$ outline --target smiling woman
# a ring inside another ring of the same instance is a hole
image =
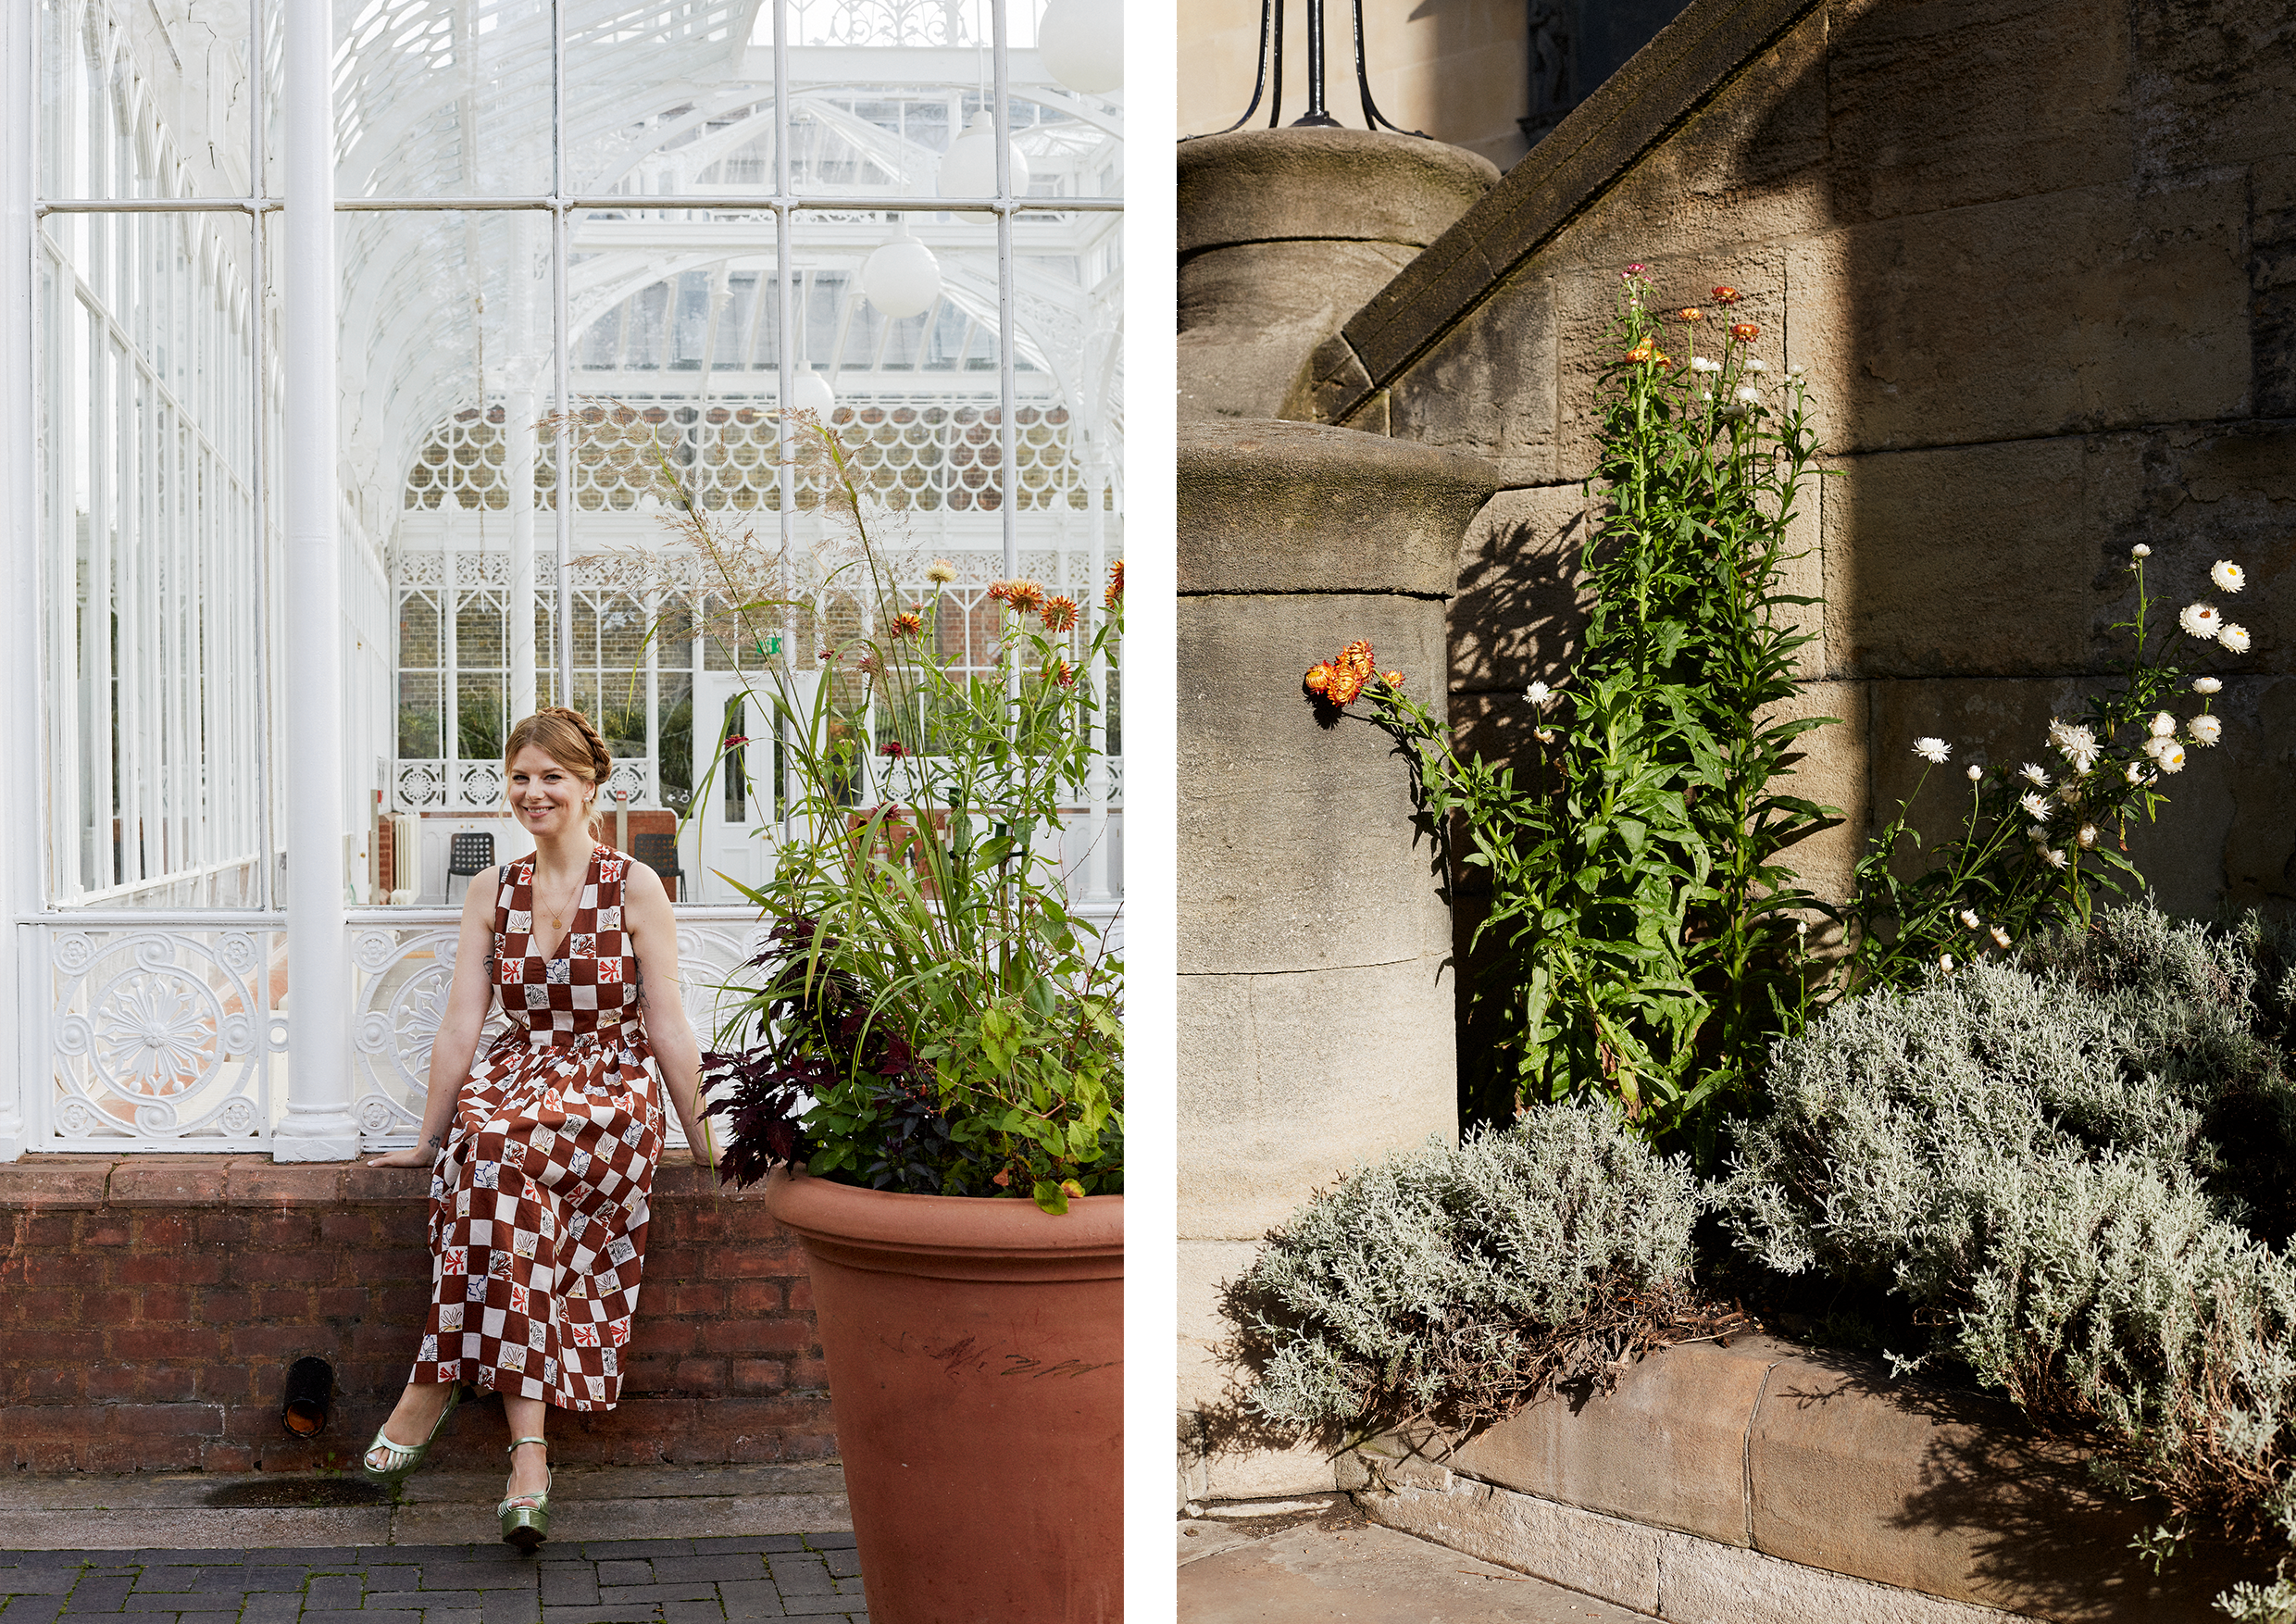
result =
[[[595,843],[599,788],[613,762],[593,725],[577,710],[553,706],[511,729],[504,765],[512,809],[536,849],[471,885],[444,1018],[433,1043],[420,1145],[374,1157],[372,1167],[431,1167],[429,1234],[434,1256],[432,1300],[409,1382],[361,1463],[368,1480],[392,1487],[419,1465],[464,1385],[501,1393],[512,1439],[511,1482],[497,1510],[504,1540],[530,1550],[548,1537],[549,1498],[543,1431],[547,1405],[592,1412],[615,1406],[639,1293],[654,1171],[664,1144],[664,1091],[702,1162],[709,1160],[696,1113],[699,1051],[678,995],[676,924],[661,881],[645,867]],[[481,1056],[477,1043],[497,988],[507,1026]]]

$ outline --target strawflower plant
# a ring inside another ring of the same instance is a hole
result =
[[[2212,711],[2222,680],[2178,665],[2197,643],[2245,655],[2250,635],[2210,601],[2190,602],[2168,624],[2145,583],[2150,546],[2138,544],[2128,564],[2137,591],[2132,618],[2112,628],[2131,639],[2130,657],[2115,662],[2111,681],[2086,700],[2078,718],[2054,718],[2028,758],[2015,766],[1967,764],[1968,799],[1960,828],[1911,879],[1899,875],[1901,857],[1921,843],[1908,818],[1932,770],[1948,763],[1953,746],[1939,737],[1918,739],[1912,748],[1926,763],[1914,793],[1873,838],[1856,869],[1848,917],[1852,947],[1841,969],[1841,992],[1913,984],[1931,965],[1944,968],[2012,949],[2040,930],[2087,925],[2101,895],[2141,891],[2143,879],[2128,855],[2127,830],[2132,819],[2154,820],[2168,797],[2166,781],[2183,770],[2190,749],[2214,747],[2222,738],[2224,721]],[[2240,565],[2218,560],[2210,578],[2220,593],[2238,593],[2246,582]]]
[[[1057,1214],[1074,1198],[1123,1190],[1122,965],[1092,923],[1069,908],[1060,868],[1062,807],[1086,799],[1102,679],[1122,632],[1121,568],[1113,571],[1090,625],[1076,600],[1026,578],[995,582],[974,612],[949,590],[955,568],[936,560],[919,591],[902,591],[888,568],[856,466],[834,430],[806,413],[791,413],[802,467],[815,472],[848,543],[822,587],[861,601],[861,634],[818,644],[820,680],[802,684],[788,663],[745,668],[751,714],[766,716],[790,786],[767,881],[754,888],[728,879],[774,923],[703,1068],[709,1115],[727,1120],[723,1177],[743,1185],[787,1163],[837,1181],[899,1193],[1027,1198]],[[698,502],[642,417],[623,410],[605,418],[626,461],[645,470],[664,497],[670,525],[707,564],[723,610],[704,630],[732,650],[766,624],[801,622],[815,607],[792,592],[792,562]],[[717,772],[769,742],[728,738],[693,798],[698,807]],[[988,653],[961,663],[967,640],[980,641],[987,618]]]
[[[1728,319],[1734,288],[1660,316],[1653,288],[1638,266],[1624,273],[1602,391],[1599,470],[1588,487],[1601,515],[1581,558],[1593,595],[1582,659],[1566,684],[1529,688],[1537,749],[1521,768],[1458,752],[1442,719],[1377,671],[1369,647],[1355,643],[1305,676],[1313,701],[1343,711],[1354,705],[1397,739],[1437,829],[1464,828],[1458,864],[1489,871],[1493,902],[1477,937],[1500,961],[1472,991],[1479,1012],[1504,1030],[1510,1070],[1482,1113],[1504,1122],[1520,1102],[1604,1096],[1645,1135],[1715,1156],[1718,1120],[1746,1107],[1767,1043],[1803,1003],[1799,912],[1816,906],[1779,854],[1838,814],[1781,791],[1801,734],[1827,718],[1781,717],[1803,633],[1790,612],[1815,601],[1785,591],[1787,529],[1818,449],[1799,375],[1772,385],[1756,353],[1759,325]],[[1715,354],[1699,353],[1701,331],[1716,334]]]

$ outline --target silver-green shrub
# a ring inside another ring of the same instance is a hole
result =
[[[1732,1172],[1720,1188],[1724,1227],[1744,1251],[1775,1269],[1867,1281],[1908,1300],[1942,1350],[2038,1414],[2103,1429],[2123,1482],[2190,1508],[2296,1533],[2296,1263],[2249,1227],[2256,1203],[2279,1200],[2255,1171],[2287,1167],[2290,1090],[2278,1058],[2285,936],[2257,920],[2226,935],[2132,908],[2102,914],[2090,933],[2040,943],[2015,964],[1981,963],[1839,1006],[1774,1055],[1770,1116],[1742,1130]]]
[[[1292,1423],[1351,1422],[1428,1414],[1465,1422],[1505,1413],[1542,1381],[1573,1380],[1618,1359],[1687,1290],[1693,1260],[1692,1228],[1706,1206],[1704,1188],[1682,1158],[1660,1156],[1597,1103],[1536,1107],[1508,1131],[1472,1132],[1456,1148],[1435,1142],[1358,1170],[1312,1199],[1267,1245],[1252,1270],[1229,1289],[1229,1307],[1260,1369],[1247,1404],[1263,1418]]]

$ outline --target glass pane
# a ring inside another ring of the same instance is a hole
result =
[[[248,195],[252,189],[249,119],[250,6],[243,0],[201,5],[193,17],[181,6],[113,6],[84,0],[42,0],[39,8],[39,190],[49,198],[226,197]]]
[[[257,906],[261,898],[261,562],[267,541],[255,499],[251,226],[236,214],[51,215],[38,234],[41,542],[49,582],[42,651],[49,693],[48,857],[51,894],[57,900],[159,906]]]
[[[524,0],[333,0],[337,62],[335,106],[338,193],[344,197],[533,196],[548,194],[552,184],[551,7]]]

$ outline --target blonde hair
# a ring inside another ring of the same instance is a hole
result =
[[[596,792],[610,779],[614,761],[595,726],[580,710],[562,706],[546,707],[520,720],[511,729],[505,748],[505,795],[511,763],[529,745],[540,749],[560,767],[590,784],[593,792],[589,826],[593,839],[602,828],[605,810]]]

